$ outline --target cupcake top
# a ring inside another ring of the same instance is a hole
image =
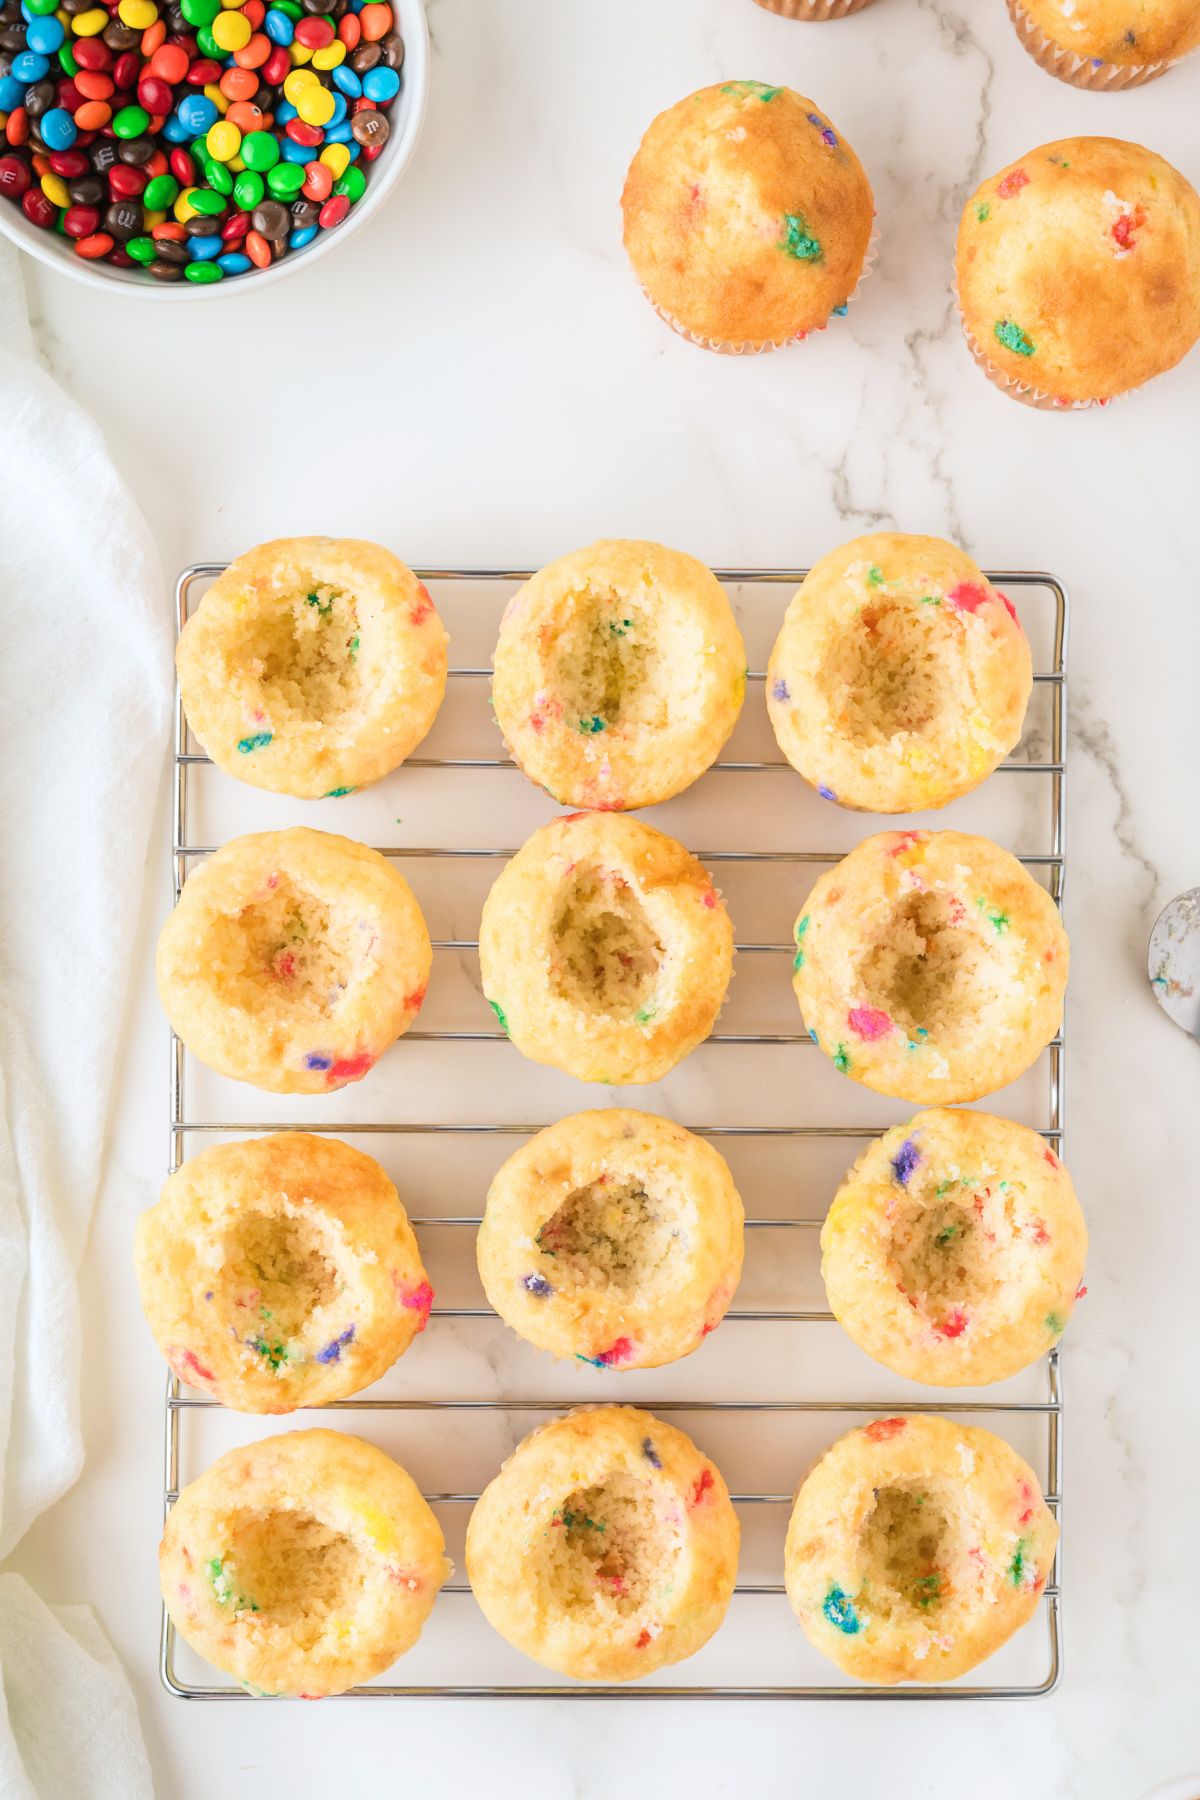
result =
[[[964,211],[957,239],[957,282],[965,329],[977,349],[1004,377],[1066,402],[1103,400],[1139,386],[1179,362],[1200,335],[1200,196],[1168,162],[1139,145],[1115,139],[1088,137],[1062,140],[1036,149],[981,184]]]
[[[704,340],[736,348],[781,344],[820,327],[849,300],[862,272],[872,228],[873,198],[867,176],[853,151],[815,103],[787,88],[732,80],[700,90],[665,111],[651,124],[631,164],[623,195],[625,247],[649,298],[672,324]]]
[[[1076,54],[1122,67],[1137,66],[1181,57],[1200,46],[1200,0],[1021,0],[1022,11],[1056,44]]]

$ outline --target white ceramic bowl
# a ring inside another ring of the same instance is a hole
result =
[[[340,226],[319,234],[306,248],[291,252],[267,268],[216,283],[161,283],[141,269],[125,269],[79,257],[62,235],[33,226],[18,205],[0,199],[0,233],[49,267],[93,288],[167,303],[219,298],[225,293],[249,287],[257,293],[266,282],[278,281],[328,255],[379,211],[413,156],[424,119],[429,88],[430,50],[423,0],[389,0],[405,47],[401,90],[387,114],[392,131],[379,158],[367,167],[367,189]]]

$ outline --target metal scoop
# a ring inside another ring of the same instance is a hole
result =
[[[1151,932],[1148,955],[1148,975],[1156,997],[1171,1020],[1195,1037],[1200,1038],[1200,888],[1193,888],[1170,902],[1160,914]]]

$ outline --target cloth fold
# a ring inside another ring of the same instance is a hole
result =
[[[0,649],[0,1070],[0,1561],[7,1557],[35,1518],[78,1478],[83,1458],[79,1388],[80,1332],[76,1277],[95,1200],[170,707],[170,633],[162,574],[150,531],[112,464],[100,432],[41,367],[34,352],[17,253],[0,241],[0,582],[5,624]],[[0,1576],[0,1800],[142,1799],[152,1791],[129,1686],[87,1609],[45,1607],[18,1576]]]

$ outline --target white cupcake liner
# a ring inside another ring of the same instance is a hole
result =
[[[967,345],[974,359],[994,386],[1010,397],[1032,408],[1052,412],[1078,411],[1107,407],[1139,390],[1135,388],[1122,393],[1104,398],[1073,400],[1053,395],[1032,382],[1024,382],[1001,369],[978,344],[967,326],[960,303],[956,302],[956,308],[961,329]]]
[[[753,355],[786,348],[800,343],[817,332],[825,330],[833,318],[840,315],[833,313],[823,324],[778,340],[749,341],[738,343],[710,338],[695,332],[661,307],[643,286],[643,292],[657,313],[676,333],[697,346],[713,352],[729,355]],[[848,307],[853,303],[870,274],[877,259],[879,246],[879,228],[877,218],[873,222],[861,270],[854,288],[841,305]]]
[[[1114,92],[1144,84],[1160,76],[1186,57],[1166,59],[1146,64],[1120,65],[1077,54],[1056,43],[1027,14],[1019,0],[1007,0],[1009,14],[1025,48],[1042,69],[1066,83],[1091,91]]]
[[[798,21],[825,21],[848,16],[870,5],[873,0],[755,0],[761,7],[779,16]]]

